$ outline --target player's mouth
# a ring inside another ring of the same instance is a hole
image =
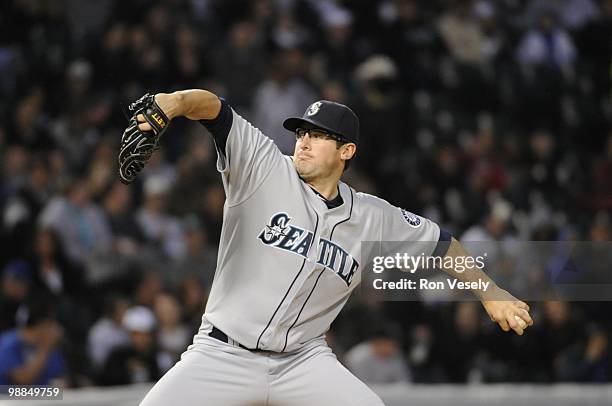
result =
[[[305,154],[301,153],[297,155],[297,158],[303,160],[309,160],[313,158],[313,156],[309,154]]]

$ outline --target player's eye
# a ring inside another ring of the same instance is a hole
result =
[[[333,139],[329,134],[324,131],[320,130],[312,129],[303,129],[299,128],[295,130],[297,140],[301,140],[308,132],[310,139],[318,140],[322,140],[330,138]]]
[[[324,139],[328,137],[327,133],[317,130],[311,130],[309,133],[311,138],[318,139]]]

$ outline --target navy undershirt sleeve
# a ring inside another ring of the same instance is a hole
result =
[[[217,117],[213,119],[204,120],[198,120],[202,125],[207,128],[213,137],[218,150],[224,155],[228,136],[231,128],[233,117],[232,110],[229,104],[222,98],[220,98],[221,104],[221,108]]]
[[[451,244],[452,236],[449,232],[443,229],[440,229],[440,234],[438,242],[431,257],[444,257],[446,254]]]

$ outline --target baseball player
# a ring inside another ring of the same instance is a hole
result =
[[[147,406],[170,405],[382,405],[381,399],[338,362],[323,337],[361,279],[362,266],[372,260],[360,250],[362,241],[412,241],[420,243],[414,255],[436,253],[448,256],[468,255],[459,242],[433,222],[396,207],[377,197],[356,191],[339,179],[355,154],[360,138],[358,117],[345,105],[322,100],[310,105],[302,117],[287,118],[283,125],[297,138],[293,156],[284,156],[270,139],[234,111],[227,102],[204,90],[188,90],[149,96],[149,107],[135,113],[136,121],[125,131],[155,132],[156,127],[165,128],[173,118],[182,116],[202,123],[213,136],[218,155],[217,168],[221,175],[226,197],[216,273],[200,329],[179,362],[158,381],[140,404]],[[463,282],[482,280],[492,283],[488,294],[475,290],[488,314],[504,331],[514,330],[519,336],[532,321],[527,304],[514,298],[498,287],[478,267],[454,275]]]

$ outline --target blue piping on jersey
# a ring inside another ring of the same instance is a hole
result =
[[[288,341],[288,337],[290,330],[294,327],[298,320],[306,304],[314,291],[315,288],[320,278],[325,271],[326,268],[323,268],[320,272],[309,294],[303,304],[297,316],[292,325],[288,329],[286,334],[285,343],[282,350],[280,351],[282,352],[284,351],[287,345]]]
[[[296,318],[292,324],[286,332],[285,343],[281,352],[284,351],[288,343],[288,336],[290,331],[296,324],[306,304],[314,291],[319,280],[326,268],[324,267],[319,274],[309,294],[305,300]],[[345,219],[335,224],[331,231],[329,240],[331,241],[335,230],[338,225],[343,223],[349,220],[352,216],[353,204],[354,203],[352,190],[349,188],[351,195],[351,206],[349,212],[349,216]]]
[[[347,221],[351,218],[352,214],[353,206],[353,197],[352,188],[351,190],[349,186],[349,190],[351,195],[351,205],[349,213],[349,216],[345,219],[335,224],[330,234],[330,242],[333,238],[333,234],[337,225],[341,224]]]
[[[263,335],[268,328],[287,296],[299,276],[303,270],[307,258],[304,258],[302,265],[299,271],[294,278],[282,299],[275,310],[266,326],[258,338],[257,343],[255,349],[258,349],[260,341]],[[318,228],[319,218],[318,214],[315,212],[316,217],[316,221],[315,228],[313,234],[315,237]],[[313,237],[313,243],[315,240]],[[313,245],[311,242],[311,247]],[[307,254],[308,255],[310,247]]]

